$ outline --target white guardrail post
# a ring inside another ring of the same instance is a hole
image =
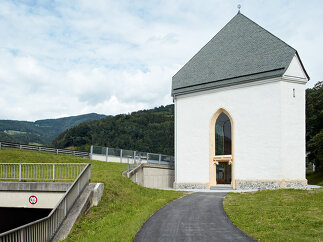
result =
[[[1,149],[1,141],[0,143],[0,151]]]
[[[21,181],[21,164],[19,164],[19,181]]]
[[[161,154],[159,154],[159,159],[158,164],[160,164],[161,160]]]
[[[122,163],[122,149],[120,149],[120,163]]]
[[[66,199],[68,198],[65,198],[64,201],[64,216],[66,216],[67,212],[67,208]]]
[[[21,230],[20,233],[20,240],[23,242],[24,242],[24,230]]]
[[[93,145],[91,145],[90,152],[90,157],[88,157],[92,160],[93,149]]]
[[[106,163],[108,160],[108,152],[109,148],[107,146],[106,151]]]
[[[55,181],[55,164],[53,164],[53,181]]]
[[[91,169],[89,169],[88,172],[88,180],[90,184],[91,178]]]

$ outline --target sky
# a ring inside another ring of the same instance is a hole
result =
[[[297,50],[311,79],[305,87],[312,87],[323,78],[323,19],[323,0],[298,1],[294,0],[175,0],[154,1],[126,0],[111,1],[107,0],[61,0],[35,1],[1,0],[0,8],[0,119],[8,119],[33,121],[41,119],[56,118],[95,112],[100,114],[113,115],[151,108],[172,103],[170,92],[172,76],[223,27],[237,12],[237,5],[241,4],[242,13],[293,47]]]

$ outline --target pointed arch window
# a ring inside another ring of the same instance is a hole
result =
[[[218,116],[218,117],[216,121],[215,130],[215,154],[216,156],[221,155],[231,155],[232,153],[232,143],[231,126],[231,122],[228,116],[223,112]]]

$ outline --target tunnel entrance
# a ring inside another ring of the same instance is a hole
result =
[[[51,209],[46,209],[24,208],[14,208],[0,207],[0,233],[2,233],[23,225],[24,225],[42,218],[48,216],[51,211]]]

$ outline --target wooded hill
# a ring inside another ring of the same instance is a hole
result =
[[[308,160],[315,163],[317,169],[323,169],[322,165],[323,163],[323,82],[319,82],[312,88],[308,88],[306,91],[306,151],[309,152],[308,156]]]
[[[100,120],[83,123],[75,127],[68,130],[60,135],[51,144],[57,148],[65,148],[73,146],[88,152],[91,144],[96,145],[117,148],[167,154],[172,155],[174,152],[174,109],[173,105],[169,105],[147,110],[138,111],[130,114],[122,114],[111,117],[107,117]]]
[[[52,144],[58,148],[65,148],[73,146],[83,150],[89,151],[91,144],[116,148],[131,149],[139,151],[144,151],[168,154],[173,155],[174,151],[174,105],[170,105],[157,108],[135,112],[128,114],[123,114],[112,117],[108,117],[100,120],[84,123],[61,134]],[[310,152],[309,157],[310,161],[315,162],[317,167],[323,162],[323,82],[319,82],[312,88],[306,89],[306,130],[307,152]]]
[[[66,117],[63,118],[39,120],[34,122],[23,121],[7,120],[0,120],[0,141],[5,141],[25,144],[36,143],[45,145],[50,143],[54,139],[61,133],[67,129],[71,128],[80,124],[87,121],[98,120],[107,116],[94,113],[89,114]]]

